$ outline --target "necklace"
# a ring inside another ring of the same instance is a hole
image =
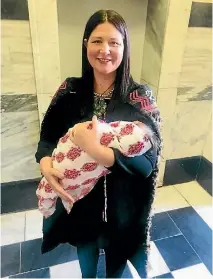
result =
[[[114,84],[110,85],[108,89],[103,92],[104,93],[99,94],[95,92],[94,93],[94,114],[99,118],[105,118],[105,117],[107,106],[105,99],[110,99],[114,90],[114,88],[113,88],[108,92],[106,94],[106,91]]]
[[[94,92],[94,94],[98,97],[102,98],[106,98],[111,97],[111,95],[114,89],[114,86],[113,89],[112,89],[107,93],[106,93],[109,89],[114,83],[114,82],[102,93],[98,93]]]

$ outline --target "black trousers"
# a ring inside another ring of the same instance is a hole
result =
[[[99,256],[99,249],[96,243],[90,243],[83,246],[77,246],[77,252],[80,266],[82,274],[82,278],[96,278],[97,271],[97,267]],[[105,253],[106,265],[106,278],[122,278],[122,275],[127,263],[127,259],[123,255],[123,253],[114,247],[109,247],[104,249]],[[138,273],[141,278],[147,278],[146,266],[147,260],[147,256],[144,249],[139,249],[132,258],[128,259],[136,269]]]

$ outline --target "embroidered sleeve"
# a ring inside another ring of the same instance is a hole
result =
[[[130,103],[132,104],[141,111],[144,111],[148,113],[156,123],[156,124],[160,127],[162,119],[161,120],[160,112],[158,108],[154,97],[152,92],[151,88],[146,85],[141,85],[140,87],[132,92],[131,92],[129,97],[130,99]]]

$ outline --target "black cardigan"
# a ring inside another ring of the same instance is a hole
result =
[[[142,167],[144,158],[148,158],[148,162],[151,162],[152,168],[155,170],[160,138],[159,130],[155,130],[157,147],[146,153],[141,160],[137,157],[130,160],[126,158],[118,151],[114,149],[115,159],[114,165],[110,168],[111,174],[107,175],[107,224],[103,221],[102,216],[104,205],[104,199],[103,178],[98,181],[94,188],[87,196],[75,203],[69,215],[65,211],[60,199],[58,199],[55,213],[47,219],[43,219],[43,234],[42,253],[46,253],[56,247],[59,243],[63,243],[67,242],[73,245],[77,245],[86,243],[90,241],[98,241],[100,236],[104,236],[105,242],[112,245],[116,245],[119,249],[123,249],[128,259],[141,244],[147,247],[149,238],[150,216],[151,206],[153,201],[155,186],[153,178],[154,171],[147,177],[144,175]],[[55,148],[60,137],[66,133],[68,129],[77,123],[83,121],[91,120],[92,114],[82,117],[78,90],[83,81],[79,78],[67,78],[57,91],[46,113],[41,126],[41,133],[35,160],[39,163],[44,156],[51,156],[53,149]],[[149,88],[144,85],[139,85],[135,83],[133,89],[128,93],[129,98],[127,102],[123,102],[112,99],[108,106],[107,117],[108,122],[120,120],[132,121],[137,120],[144,122],[148,119],[147,124],[151,127],[157,127],[160,120],[159,111]]]

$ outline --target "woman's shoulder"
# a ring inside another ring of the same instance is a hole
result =
[[[155,98],[152,91],[151,87],[146,84],[140,84],[134,81],[130,87],[129,88],[127,98],[128,103],[129,103],[140,110],[144,110],[148,112],[152,112],[158,110],[158,109]]]
[[[76,93],[78,87],[81,82],[81,78],[79,77],[67,77],[62,83],[59,87],[57,91],[62,90],[67,91],[67,93],[74,94]]]
[[[77,94],[77,89],[80,82],[81,78],[75,77],[67,77],[60,85],[56,91],[52,99],[52,105],[53,105],[62,101],[62,100],[64,101],[71,98]]]

